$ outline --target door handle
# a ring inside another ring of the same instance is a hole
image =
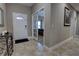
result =
[[[27,26],[28,25],[25,25],[25,29]]]

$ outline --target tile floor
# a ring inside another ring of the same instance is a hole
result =
[[[75,39],[70,40],[62,45],[54,49],[51,48],[51,49],[44,47],[40,44],[33,40],[28,41],[30,42],[25,42],[17,44],[15,44],[14,48],[14,52],[12,56],[79,56],[79,39],[77,38],[73,38]]]

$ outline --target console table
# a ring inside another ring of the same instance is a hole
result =
[[[8,33],[4,35],[0,35],[0,55],[3,56],[11,56],[13,52],[13,38],[11,33]]]

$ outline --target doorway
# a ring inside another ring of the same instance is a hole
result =
[[[24,39],[28,37],[27,30],[27,14],[17,13],[14,12],[13,15],[13,38],[16,40]]]
[[[32,35],[35,39],[36,40],[43,45],[44,41],[44,20],[45,14],[44,16],[45,12],[44,14],[44,8],[42,8],[36,12],[32,14]]]

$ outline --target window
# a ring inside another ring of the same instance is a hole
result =
[[[41,27],[41,21],[38,21],[38,29],[42,28]]]
[[[15,19],[21,20],[24,18],[19,16]]]

